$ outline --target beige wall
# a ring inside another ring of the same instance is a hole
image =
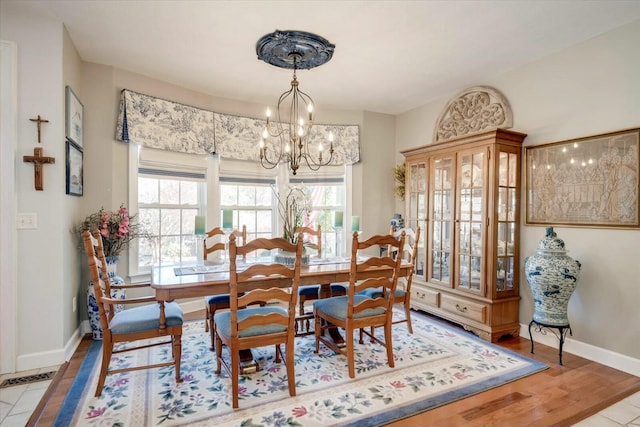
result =
[[[640,22],[636,22],[489,81],[476,82],[495,87],[507,97],[513,109],[514,121],[513,129],[528,134],[524,145],[534,145],[640,126]],[[555,227],[555,231],[565,242],[571,256],[582,263],[581,277],[569,305],[569,317],[573,331],[573,340],[640,359],[640,325],[640,230],[610,230],[604,229]],[[396,117],[396,152],[413,146],[431,143],[435,122],[444,107],[453,94]],[[521,253],[523,258],[534,253],[538,242],[544,235],[544,227],[525,226],[521,226]],[[521,287],[520,322],[528,325],[533,311],[533,302],[530,289],[524,278],[523,263],[521,259]]]

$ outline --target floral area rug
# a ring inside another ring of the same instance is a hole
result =
[[[202,321],[184,324],[182,367],[183,384],[175,384],[173,367],[137,371],[108,376],[102,397],[94,397],[101,354],[100,342],[94,342],[58,415],[55,425],[92,426],[279,426],[382,425],[486,390],[546,369],[545,365],[481,340],[471,334],[419,315],[413,315],[413,335],[408,334],[405,324],[393,325],[394,368],[388,368],[384,347],[365,341],[365,345],[356,344],[356,379],[349,379],[346,357],[335,353],[321,345],[319,354],[314,354],[315,342],[313,335],[296,339],[295,362],[297,396],[289,397],[285,366],[274,362],[274,346],[252,350],[261,368],[258,372],[241,377],[239,409],[231,409],[231,383],[223,368],[221,376],[215,375],[214,353],[209,350],[210,340]],[[112,367],[151,361],[165,360],[171,355],[168,345],[114,356]]]

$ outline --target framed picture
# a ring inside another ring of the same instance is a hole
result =
[[[640,167],[639,153],[640,143],[640,127],[621,131],[546,144],[537,146],[525,147],[525,162],[526,166],[525,181],[526,200],[525,207],[525,223],[532,225],[561,225],[581,227],[624,228],[640,228],[640,203],[639,199],[640,187],[639,175]]]
[[[65,127],[66,137],[79,147],[83,147],[83,105],[72,90],[70,86],[66,86],[66,116]]]
[[[70,140],[66,140],[66,194],[78,196],[83,196],[83,150]]]

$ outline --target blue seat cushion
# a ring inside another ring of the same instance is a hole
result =
[[[360,292],[359,293],[359,294],[364,295],[370,298],[377,298],[382,297],[382,289],[383,288],[380,287],[376,288],[368,288]],[[400,289],[396,289],[395,293],[395,297],[397,298],[401,298],[405,296],[406,292],[404,290]]]
[[[346,292],[348,288],[348,284],[344,283],[331,283],[330,288],[332,292],[338,292],[342,291]]]
[[[228,294],[219,294],[221,295],[207,296],[205,298],[205,303],[208,304],[230,304],[230,295]]]
[[[320,287],[319,285],[313,285],[309,286],[303,286],[299,288],[299,295],[310,296],[315,296],[317,297],[319,295]]]
[[[118,334],[138,332],[159,329],[160,325],[159,319],[160,313],[159,303],[155,303],[124,310],[116,313],[110,323],[110,329],[113,334]],[[183,311],[177,303],[173,302],[164,303],[165,307],[166,327],[178,326],[183,324]]]
[[[285,325],[277,324],[269,324],[265,325],[253,326],[242,331],[240,331],[238,335],[240,338],[245,337],[269,334],[283,332],[287,329]],[[252,315],[258,314],[265,315],[271,313],[279,313],[288,318],[288,311],[280,307],[259,307],[255,308],[247,308],[237,311],[237,315],[238,323]],[[231,312],[229,311],[215,313],[214,320],[218,333],[227,337],[231,335]]]
[[[335,318],[345,320],[347,315],[348,296],[338,296],[314,301],[313,305],[315,310],[317,309]],[[371,309],[367,309],[355,314],[353,318],[361,318],[380,315],[386,312],[385,308],[381,307]],[[365,300],[370,299],[369,297],[361,294],[356,294],[354,297],[354,306]]]

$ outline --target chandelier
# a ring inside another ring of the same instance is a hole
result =
[[[259,143],[260,161],[263,167],[271,170],[284,161],[295,176],[303,160],[310,169],[315,171],[331,162],[333,155],[333,135],[330,131],[328,138],[329,144],[328,154],[324,154],[325,147],[322,141],[318,141],[316,147],[309,149],[314,144],[310,140],[311,132],[314,122],[314,103],[311,97],[299,89],[299,84],[296,73],[298,69],[310,69],[326,63],[331,59],[335,46],[325,39],[315,34],[299,31],[277,31],[267,34],[257,42],[256,51],[259,59],[277,67],[293,69],[293,77],[291,81],[291,88],[280,95],[275,112],[275,120],[271,120],[272,111],[267,107],[266,116],[266,124]]]

